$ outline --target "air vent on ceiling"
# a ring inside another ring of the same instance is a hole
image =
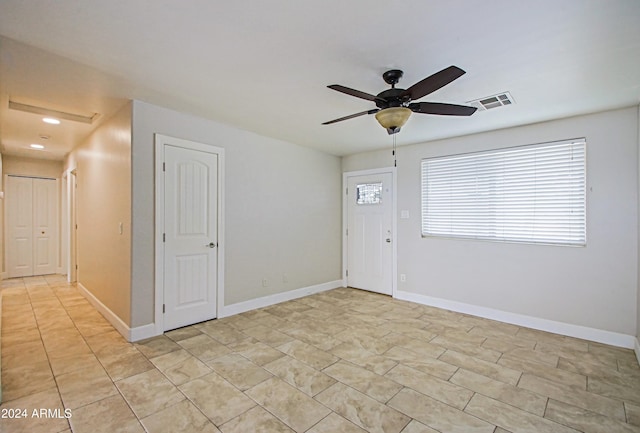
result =
[[[509,92],[504,92],[502,93],[485,97],[471,101],[467,101],[469,105],[476,107],[481,110],[488,110],[500,107],[514,104],[515,102],[513,98]]]
[[[9,100],[8,107],[11,109],[35,114],[47,116],[59,119],[63,119],[73,121],[90,124],[100,115],[97,113],[90,113],[80,114],[74,113],[28,104],[17,102],[14,100]]]

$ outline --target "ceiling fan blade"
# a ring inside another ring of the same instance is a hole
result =
[[[409,104],[408,108],[417,113],[440,115],[459,116],[470,116],[478,109],[475,107],[458,105],[454,104],[431,102],[420,102]]]
[[[404,95],[410,95],[412,100],[416,100],[433,92],[450,83],[464,74],[465,74],[465,71],[455,66],[450,66],[422,80],[405,90]]]
[[[373,114],[379,111],[379,109],[372,109],[370,110],[364,111],[336,119],[322,123],[322,125],[326,125],[335,123],[346,120],[365,115],[372,114]]]
[[[327,86],[329,88],[346,94],[367,100],[371,101],[375,101],[377,97],[373,95],[360,91],[336,84]]]

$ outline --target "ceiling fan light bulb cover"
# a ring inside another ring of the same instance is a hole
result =
[[[411,109],[404,107],[391,107],[378,111],[375,115],[376,119],[382,127],[386,129],[390,129],[401,128],[407,121],[411,114]]]

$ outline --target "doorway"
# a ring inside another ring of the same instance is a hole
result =
[[[7,188],[6,201],[7,243],[7,272],[9,278],[23,277],[52,274],[56,273],[57,268],[58,236],[58,183],[57,179],[7,175],[6,182]]]
[[[66,255],[65,268],[68,282],[74,282],[78,280],[77,251],[77,187],[78,189],[76,168],[65,171],[64,178],[64,220],[65,222],[63,226],[64,234],[63,248]]]
[[[347,286],[389,295],[394,295],[396,283],[396,261],[397,249],[395,243],[396,236],[395,203],[395,168],[371,170],[343,173],[344,190],[343,223],[345,228],[343,242],[343,261],[344,277]]]
[[[203,144],[156,134],[156,329],[158,333],[199,322],[216,318],[223,281],[222,265],[224,254],[222,238],[223,149]]]

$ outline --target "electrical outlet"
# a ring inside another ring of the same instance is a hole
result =
[[[268,287],[269,283],[268,279],[267,278],[263,278],[262,281],[262,286],[264,287]]]
[[[400,274],[400,282],[406,282],[406,274]]]
[[[289,274],[283,273],[282,278],[282,282],[285,284],[289,282],[288,275]]]

